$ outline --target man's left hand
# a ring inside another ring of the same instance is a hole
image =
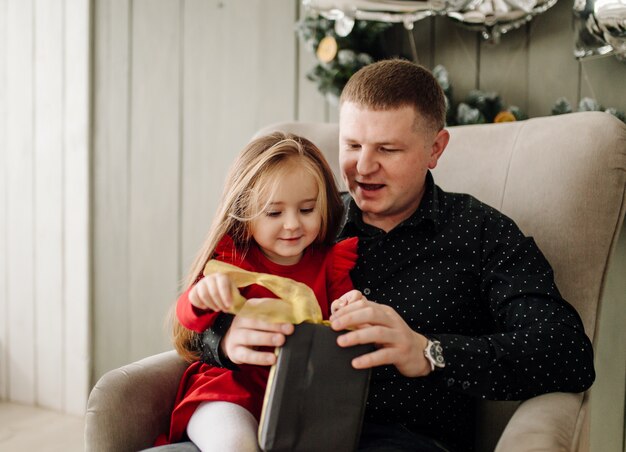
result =
[[[354,368],[359,369],[369,368],[382,365],[394,365],[402,375],[409,377],[425,376],[430,373],[431,369],[430,365],[423,353],[428,341],[426,337],[412,330],[393,308],[363,299],[343,306],[331,315],[331,328],[337,331],[348,329],[353,330],[338,337],[337,344],[342,347],[347,347],[359,344],[376,344],[377,350],[353,359],[352,364]]]

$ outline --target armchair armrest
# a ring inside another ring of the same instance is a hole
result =
[[[532,450],[559,451],[577,451],[580,431],[579,425],[583,421],[587,407],[587,398],[585,393],[549,393],[532,398],[521,403],[508,423],[496,447],[495,452],[519,452]]]
[[[169,422],[180,379],[188,364],[174,351],[169,351],[140,360],[136,362],[108,372],[96,383],[89,396],[85,420],[85,450],[89,452],[108,451],[135,451],[152,446],[158,434],[166,432],[169,426]]]

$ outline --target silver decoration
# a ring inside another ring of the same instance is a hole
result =
[[[436,15],[445,15],[469,29],[479,32],[484,39],[497,43],[501,35],[526,23],[555,4],[557,0],[424,0],[420,1],[402,0],[302,0],[302,4],[307,10],[338,22],[348,20],[367,20],[397,23],[402,23],[407,30],[412,30],[415,22]],[[342,24],[335,30],[339,36],[346,36],[345,31],[348,27]]]
[[[616,57],[622,61],[626,61],[626,0],[597,0],[595,4],[594,11],[598,26],[602,33],[605,41],[611,46]]]
[[[611,53],[613,49],[609,44],[605,42],[603,34],[600,30],[596,21],[594,10],[594,5],[596,0],[575,0],[573,8],[575,36],[574,51],[575,58],[582,58],[605,55]]]
[[[421,1],[399,0],[303,0],[302,3],[305,8],[330,20],[339,20],[346,16],[356,20],[368,20],[404,24],[405,28],[412,29],[414,23],[427,17],[439,14],[444,14],[449,11],[463,8],[473,0],[425,0]]]
[[[544,12],[555,4],[557,0],[479,0],[475,3],[470,5],[462,11],[447,13],[447,16],[458,22],[466,28],[475,31],[480,32],[483,39],[493,43],[498,43],[502,35],[527,23],[535,16]]]
[[[626,62],[626,0],[575,0],[573,10],[576,38],[574,48],[574,55],[578,58],[583,58],[613,54],[620,60]]]
[[[335,21],[334,27],[335,31],[338,36],[343,37],[348,36],[354,27],[355,23],[355,19],[344,14],[344,15]]]

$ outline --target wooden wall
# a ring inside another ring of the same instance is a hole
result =
[[[181,281],[207,230],[223,184],[224,174],[235,156],[258,128],[271,122],[293,118],[295,114],[297,77],[295,64],[297,53],[294,31],[298,3],[291,1],[234,0],[224,1],[187,0],[118,0],[95,3],[94,120],[94,291],[94,378],[112,368],[170,347],[169,332],[164,326],[166,315],[177,296]]]
[[[83,413],[89,384],[89,179],[89,1],[0,0],[0,399],[38,405],[76,414]]]

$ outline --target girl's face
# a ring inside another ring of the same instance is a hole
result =
[[[280,179],[266,206],[265,210],[251,222],[251,229],[252,235],[261,250],[272,262],[283,265],[294,265],[300,260],[306,247],[313,243],[318,236],[321,224],[321,213],[317,207],[318,186],[314,177],[303,169],[297,168],[281,174]],[[269,200],[262,199],[263,205]]]

